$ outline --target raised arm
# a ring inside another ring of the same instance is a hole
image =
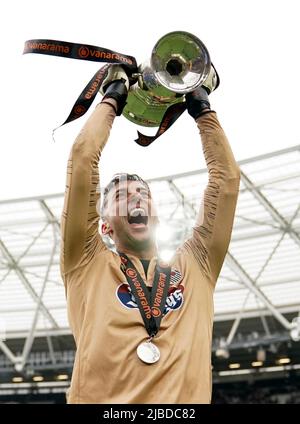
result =
[[[239,188],[240,172],[239,168],[235,160],[226,136],[218,121],[216,114],[208,109],[210,106],[206,96],[207,103],[202,103],[203,109],[199,116],[195,115],[196,122],[200,131],[203,151],[208,169],[209,177],[207,188],[206,188],[192,237],[184,244],[184,248],[195,257],[199,265],[203,271],[214,285],[221,270],[230,240]]]
[[[89,261],[98,249],[104,248],[104,244],[98,231],[99,217],[97,209],[97,204],[100,200],[99,185],[99,176],[98,165],[101,153],[108,139],[111,127],[116,114],[112,104],[103,103],[97,106],[76,139],[71,151],[68,162],[66,187],[62,217],[61,222],[61,271],[63,276],[74,269],[78,266]],[[115,100],[109,100],[113,103]]]
[[[63,278],[68,273],[81,265],[88,263],[98,251],[106,248],[98,231],[98,226],[100,217],[97,211],[100,198],[98,165],[101,153],[108,139],[112,124],[116,115],[120,115],[125,105],[129,86],[129,82],[126,73],[117,64],[107,67],[106,76],[99,89],[104,96],[101,103],[95,109],[76,139],[72,148],[68,164],[66,189],[61,224],[61,271]]]

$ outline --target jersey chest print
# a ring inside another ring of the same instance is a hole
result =
[[[181,284],[182,278],[181,272],[174,268],[172,268],[171,273],[170,287],[169,288],[164,311],[162,316],[165,316],[168,312],[172,310],[176,310],[180,309],[184,301],[184,297],[183,294],[184,290],[184,286]],[[129,309],[134,309],[138,308],[135,298],[127,282],[124,282],[119,285],[116,290],[116,295],[121,304],[125,307]]]

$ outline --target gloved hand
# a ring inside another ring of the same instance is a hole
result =
[[[219,81],[220,83],[219,77],[215,69],[212,64],[210,72],[207,78],[201,86],[197,88],[192,92],[188,93],[185,95],[188,113],[196,120],[200,116],[205,113],[210,112],[210,103],[208,99],[208,95],[219,86]]]
[[[206,90],[203,86],[201,86],[197,88],[192,92],[188,93],[185,95],[188,113],[196,120],[198,117],[207,112],[210,111],[210,104],[208,98],[208,94]]]
[[[108,98],[112,98],[116,100],[118,107],[116,113],[118,116],[121,115],[123,110],[125,106],[129,88],[129,78],[126,73],[122,66],[118,65],[109,65],[107,75],[104,79],[100,87],[99,92],[104,95],[103,100]]]
[[[124,69],[121,65],[107,65],[107,74],[102,83],[99,90],[102,95],[105,95],[108,87],[112,82],[118,81],[122,81],[125,85],[127,90],[129,89],[129,79]]]

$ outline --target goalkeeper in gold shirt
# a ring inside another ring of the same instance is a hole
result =
[[[201,154],[201,143],[209,175],[208,182],[192,236],[179,247],[170,263],[161,263],[154,238],[158,220],[148,184],[137,175],[117,174],[104,190],[101,212],[103,222],[101,232],[111,237],[116,247],[115,253],[106,247],[99,232],[99,178],[98,163],[115,118],[123,112],[129,88],[129,78],[121,66],[111,65],[107,77],[101,87],[103,98],[83,127],[72,148],[68,164],[67,181],[62,219],[61,271],[66,289],[69,321],[77,348],[71,384],[67,399],[69,403],[97,403],[110,404],[149,403],[153,404],[172,403],[210,403],[212,387],[211,374],[211,352],[213,317],[213,291],[229,245],[238,193],[240,173],[227,139],[215,113],[211,110],[208,95],[216,86],[209,81],[186,96],[187,109],[199,129],[199,158]]]

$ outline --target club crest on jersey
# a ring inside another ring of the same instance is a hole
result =
[[[171,268],[171,274],[170,285],[178,286],[182,279],[182,275],[181,275],[180,271],[179,271],[175,268]]]
[[[184,286],[180,284],[182,277],[180,272],[172,267],[171,274],[170,286],[169,288],[164,311],[162,315],[166,315],[170,310],[178,310],[182,305],[184,301],[183,293],[184,291]],[[129,309],[138,308],[135,298],[131,291],[130,287],[127,282],[119,284],[116,290],[116,295],[121,304],[125,307]]]

